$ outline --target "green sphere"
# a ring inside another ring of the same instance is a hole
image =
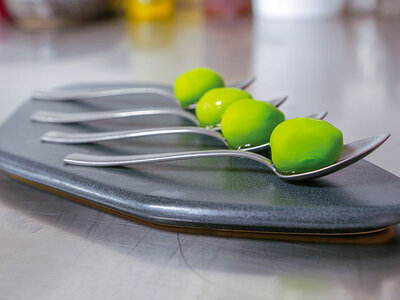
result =
[[[259,101],[251,99],[244,99],[236,102],[227,108],[222,117],[221,128],[223,135],[230,147],[238,149],[264,144],[269,142],[271,134],[276,126],[285,120],[285,117],[283,113],[273,105],[267,102]]]
[[[343,136],[341,131],[329,123],[321,120],[306,118],[296,118],[285,121],[276,127],[271,136],[270,147],[271,145],[272,160],[277,170],[282,173],[303,173],[319,169],[335,163],[341,154],[343,149]]]
[[[204,68],[195,68],[184,73],[177,77],[174,85],[174,89],[175,95],[178,100],[183,108],[185,108],[192,104],[196,103],[204,93],[211,89],[219,87],[224,87],[224,82],[221,76],[214,71],[210,69]]]
[[[240,100],[253,97],[250,94],[240,89],[234,88],[216,88],[207,92],[202,96],[197,105],[195,112],[201,126],[204,127],[210,128],[218,126],[221,122],[221,117],[225,110],[233,103]]]

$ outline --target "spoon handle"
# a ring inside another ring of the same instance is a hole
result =
[[[141,116],[158,115],[172,115],[181,117],[190,121],[197,125],[198,123],[197,119],[193,114],[188,112],[181,109],[166,109],[146,109],[128,110],[106,111],[95,112],[77,113],[62,113],[47,111],[38,111],[34,113],[31,117],[32,121],[48,123],[59,123],[64,124],[103,120],[120,118]]]
[[[54,131],[50,131],[44,134],[41,138],[42,141],[48,142],[68,144],[81,144],[117,140],[139,137],[150,136],[173,134],[198,134],[208,136],[217,139],[226,145],[225,140],[220,133],[199,127],[184,126],[186,127],[176,127],[154,128],[150,129],[128,130],[104,132],[92,133],[73,133]]]
[[[194,114],[179,108],[177,109],[161,108],[159,109],[135,109],[127,110],[105,111],[94,112],[76,113],[63,113],[47,111],[37,111],[32,114],[31,119],[32,121],[48,123],[53,123],[66,124],[83,122],[96,121],[111,119],[142,116],[157,115],[171,115],[178,116],[193,122],[196,126],[200,124]],[[269,102],[277,107],[285,101],[287,97],[275,99]]]
[[[163,88],[149,87],[127,87],[123,88],[113,88],[89,90],[65,90],[43,91],[34,91],[31,97],[35,100],[54,101],[73,101],[89,99],[93,99],[125,95],[130,95],[151,94],[163,96],[177,102],[175,96],[172,92],[167,89]],[[250,78],[240,81],[234,83],[228,86],[244,89],[253,83],[256,77],[250,77]]]
[[[166,97],[174,101],[176,101],[174,94],[166,89],[161,88],[145,87],[129,87],[125,88],[118,88],[90,90],[66,90],[44,91],[34,91],[31,97],[35,100],[54,101],[73,101],[89,99],[109,97],[115,96],[128,95],[152,94]]]
[[[83,166],[100,167],[131,165],[154,163],[199,158],[222,157],[234,157],[245,158],[256,161],[265,165],[274,170],[274,168],[270,160],[261,155],[254,153],[236,150],[206,150],[202,151],[194,151],[170,153],[152,154],[136,155],[114,156],[103,156],[75,153],[71,154],[64,158],[64,162],[67,164]]]
[[[218,133],[205,128],[185,126],[186,127],[149,128],[151,129],[130,130],[87,133],[73,133],[58,131],[50,131],[44,134],[41,138],[42,141],[47,142],[67,144],[81,144],[117,140],[139,137],[172,134],[188,134],[186,133],[205,135],[216,139],[222,142],[226,145],[224,138]],[[327,114],[327,112],[321,112],[307,116],[307,118],[323,119]]]

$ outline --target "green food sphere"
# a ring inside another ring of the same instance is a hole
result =
[[[284,114],[272,104],[266,102],[249,99],[244,99],[234,103],[227,108],[222,117],[221,128],[223,134],[228,144],[233,148],[239,149],[268,143],[272,132],[276,126],[285,120]]]
[[[321,120],[306,118],[294,118],[286,121],[277,126],[271,135],[270,146],[271,146],[272,160],[277,170],[282,173],[302,173],[311,171],[325,167],[335,163],[341,154],[343,149],[343,136],[341,131],[329,123]]]
[[[209,128],[215,127],[221,123],[221,117],[225,110],[233,103],[240,100],[253,97],[250,94],[240,89],[234,88],[216,88],[209,91],[202,96],[197,105],[196,110],[196,115],[199,121],[201,126]]]
[[[214,71],[210,69],[204,68],[195,68],[184,73],[177,77],[174,87],[175,96],[179,101],[182,107],[185,108],[192,104],[196,103],[202,95],[211,89],[219,87],[224,87],[224,82],[221,76]]]

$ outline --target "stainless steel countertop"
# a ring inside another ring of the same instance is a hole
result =
[[[188,10],[178,14],[173,22],[162,24],[138,24],[129,26],[118,20],[104,21],[58,32],[25,32],[0,23],[0,121],[4,119],[25,100],[33,89],[47,89],[72,82],[85,81],[145,81],[169,83],[181,72],[195,66],[204,65],[217,69],[229,82],[254,74],[258,80],[250,90],[255,98],[266,99],[287,94],[291,97],[282,109],[291,117],[321,110],[329,110],[328,120],[342,130],[347,141],[387,132],[393,133],[388,142],[367,159],[400,177],[400,131],[400,19],[377,20],[372,18],[338,19],[319,22],[287,23],[272,23],[247,19],[227,22],[204,20],[198,12]],[[394,242],[380,245],[329,245],[225,238],[171,233],[150,228],[21,184],[0,173],[0,299],[348,299],[397,299],[400,292],[400,237],[397,226]]]

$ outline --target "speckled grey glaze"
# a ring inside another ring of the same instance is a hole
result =
[[[48,130],[60,130],[73,132],[114,130],[181,125],[189,125],[186,121],[173,117],[148,117],[71,125],[57,125],[30,122],[29,117],[37,109],[67,112],[152,107],[176,107],[174,103],[159,96],[142,95],[134,98],[126,96],[92,101],[55,103],[29,100],[0,127],[0,168],[5,171],[91,201],[96,204],[122,212],[144,220],[161,224],[211,228],[260,231],[293,232],[354,232],[382,227],[400,222],[400,182],[399,178],[364,160],[324,178],[297,184],[284,182],[271,173],[268,169],[246,160],[230,158],[206,159],[143,165],[134,167],[92,168],[63,165],[62,158],[73,152],[116,155],[154,153],[204,149],[223,149],[223,145],[206,137],[190,135],[163,136],[85,145],[62,145],[41,143],[39,137]]]

